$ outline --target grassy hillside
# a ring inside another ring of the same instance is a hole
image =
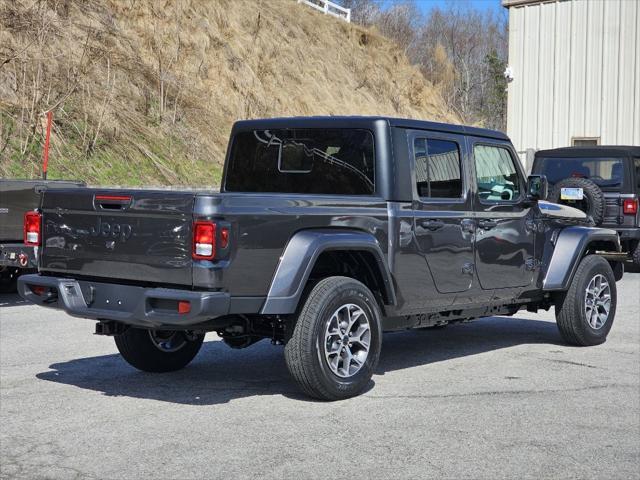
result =
[[[44,113],[51,108],[55,114],[49,178],[80,178],[94,184],[217,185],[230,128],[236,119],[297,115],[381,114],[456,122],[435,90],[391,42],[372,32],[324,15],[292,0],[219,0],[208,2],[196,0],[157,1],[149,0],[64,0],[54,1],[0,0],[0,177],[33,177],[39,174],[43,139]]]

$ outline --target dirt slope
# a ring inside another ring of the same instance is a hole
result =
[[[391,42],[372,32],[319,13],[292,0],[221,0],[206,2],[195,0],[158,1],[146,0],[70,0],[66,1],[0,0],[0,176],[38,176],[43,139],[43,112],[53,108],[55,116],[49,177],[71,177],[104,184],[174,184],[217,185],[231,123],[238,119],[272,116],[362,114],[385,114],[456,122],[434,89]]]

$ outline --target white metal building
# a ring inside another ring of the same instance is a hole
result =
[[[509,69],[513,79],[508,86],[507,131],[524,162],[527,149],[543,149],[574,145],[609,144],[640,145],[640,0],[501,0],[509,12]]]

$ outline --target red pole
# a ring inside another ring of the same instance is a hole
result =
[[[49,156],[50,134],[52,122],[53,115],[53,111],[48,111],[46,115],[47,117],[47,122],[45,142],[44,146],[43,161],[43,178],[45,179],[47,178],[48,160]]]

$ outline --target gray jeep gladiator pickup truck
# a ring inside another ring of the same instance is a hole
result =
[[[220,193],[97,189],[45,190],[40,208],[25,215],[26,238],[39,246],[38,274],[22,276],[17,284],[24,299],[43,306],[63,309],[71,315],[97,320],[96,334],[111,335],[126,362],[143,371],[164,372],[184,368],[200,350],[205,333],[215,331],[231,348],[243,348],[265,338],[282,345],[289,371],[306,395],[334,401],[356,395],[366,389],[379,360],[383,331],[439,326],[455,321],[555,307],[560,334],[571,345],[592,345],[604,342],[613,323],[616,307],[616,281],[623,275],[616,256],[621,249],[616,231],[588,226],[585,213],[571,207],[543,202],[547,181],[542,175],[526,178],[508,137],[495,131],[421,121],[374,117],[315,117],[239,121],[232,129]]]

